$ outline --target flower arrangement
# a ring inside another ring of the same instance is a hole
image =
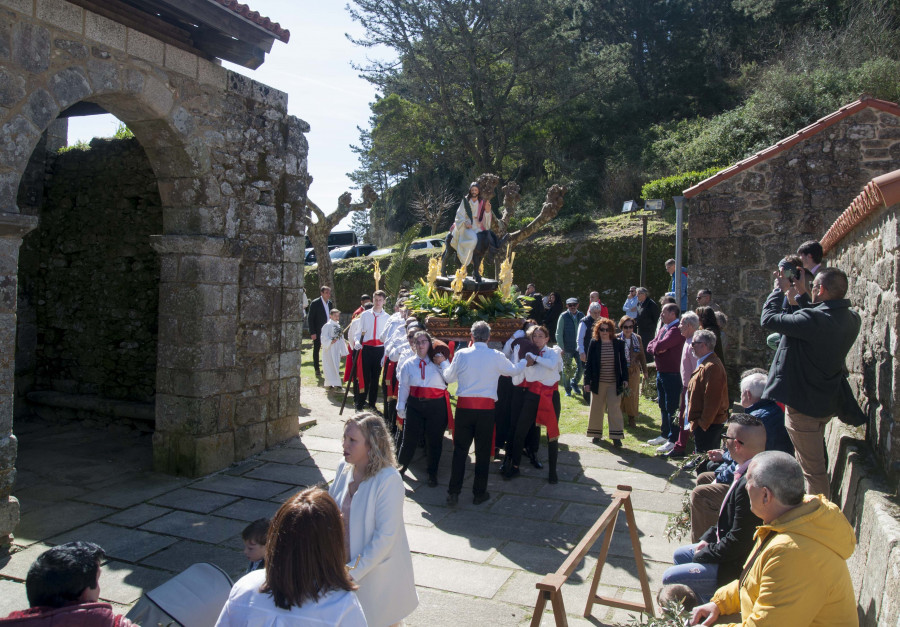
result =
[[[427,283],[421,281],[412,290],[407,305],[411,314],[421,318],[432,316],[446,318],[463,326],[469,326],[475,322],[481,320],[489,322],[498,319],[524,317],[529,308],[517,291],[512,290],[507,298],[499,292],[488,294],[475,293],[464,299],[457,293],[430,289]]]

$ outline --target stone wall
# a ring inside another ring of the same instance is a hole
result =
[[[49,390],[65,393],[95,395],[103,398],[153,403],[155,391],[160,263],[157,254],[151,249],[149,235],[162,232],[162,211],[155,174],[137,140],[94,140],[90,150],[71,150],[51,157],[43,188],[44,198],[38,213],[41,225],[24,238],[19,257],[19,293],[16,371],[16,415],[21,416],[26,393]]]
[[[298,428],[302,274],[306,212],[308,124],[287,114],[286,94],[64,0],[0,0],[0,544],[17,523],[17,503],[10,493],[15,474],[16,438],[12,430],[19,247],[24,236],[38,225],[38,218],[21,210],[16,199],[26,168],[42,137],[61,112],[81,101],[95,103],[127,124],[143,147],[156,178],[162,211],[162,229],[149,238],[160,264],[155,410],[154,465],[160,471],[196,476],[209,473],[297,434]]]
[[[802,241],[820,238],[831,224],[872,178],[900,167],[900,117],[870,108],[866,108],[837,122],[824,130],[700,193],[688,201],[689,221],[689,240],[692,262],[689,268],[692,288],[709,287],[717,295],[716,300],[730,318],[726,363],[732,380],[739,370],[754,367],[767,367],[773,354],[765,345],[765,333],[759,323],[762,306],[772,287],[772,272],[785,254],[793,253]]]

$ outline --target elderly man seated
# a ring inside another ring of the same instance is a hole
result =
[[[746,489],[746,471],[753,457],[765,450],[766,432],[761,422],[747,414],[734,414],[728,422],[726,434],[722,437],[730,454],[737,464],[734,475],[734,480],[725,496],[716,524],[708,528],[697,543],[679,548],[674,555],[675,566],[666,570],[663,577],[663,585],[682,584],[689,586],[704,601],[708,601],[718,587],[739,576],[753,542],[753,533],[761,520],[751,512],[749,499]]]
[[[780,451],[767,451],[757,455],[750,463],[746,477],[746,486],[751,509],[763,522],[756,532],[755,544],[740,576],[716,591],[711,602],[694,609],[691,624],[714,625],[720,615],[740,613],[743,626],[776,627],[809,625],[843,627],[858,624],[856,601],[846,561],[852,554],[856,544],[854,531],[838,507],[821,495],[804,495],[804,477],[800,465],[792,456]]]
[[[760,373],[751,373],[741,379],[740,385],[741,395],[740,405],[751,415],[757,418],[765,425],[767,436],[767,443],[766,450],[778,450],[794,455],[794,448],[785,426],[783,409],[774,401],[761,398],[767,382],[767,375]]]
[[[100,561],[105,557],[104,549],[90,542],[74,541],[54,547],[39,555],[29,569],[26,578],[26,592],[30,607],[26,610],[14,612],[5,618],[0,618],[0,625],[30,627],[65,627],[70,626],[89,627],[132,627],[133,623],[121,615],[115,615],[110,604],[99,602]]]

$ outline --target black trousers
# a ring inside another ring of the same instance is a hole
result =
[[[695,442],[695,452],[699,453],[708,451],[712,449],[722,448],[721,441],[721,435],[725,426],[724,424],[712,424],[706,431],[699,427],[699,426],[693,430],[693,434]]]
[[[406,418],[403,424],[403,435],[398,456],[398,461],[401,466],[408,466],[413,457],[423,433],[426,441],[427,471],[430,476],[437,473],[443,446],[443,435],[448,423],[447,406],[444,398],[434,399],[422,399],[410,396],[407,403]]]
[[[451,475],[448,490],[449,494],[460,494],[462,486],[468,451],[474,439],[475,443],[475,472],[473,484],[473,491],[476,496],[486,492],[490,462],[492,454],[491,445],[495,420],[495,409],[457,409],[455,416],[455,422],[453,438],[454,446]]]
[[[318,375],[320,372],[320,353],[321,343],[320,334],[317,334],[317,338],[313,340],[313,363],[315,371]]]
[[[519,414],[515,416],[514,427],[511,436],[509,452],[512,464],[515,468],[520,464],[523,448],[535,453],[538,449],[540,440],[540,426],[535,423],[540,402],[540,395],[523,389],[522,399],[519,405]],[[552,402],[558,423],[561,410],[561,403],[558,391],[553,394]]]
[[[497,448],[507,448],[507,440],[512,434],[512,425],[511,414],[512,397],[515,386],[512,385],[511,377],[501,375],[498,379],[498,386],[497,388],[498,400],[495,407],[496,429],[496,437],[495,444]]]
[[[356,385],[354,391],[355,406],[357,411],[361,411],[367,402],[374,407],[376,403],[380,381],[381,363],[384,352],[384,346],[370,346],[364,345],[361,350],[361,354],[359,358],[362,362],[362,367],[365,384],[365,391],[361,393]]]

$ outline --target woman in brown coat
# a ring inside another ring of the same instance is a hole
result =
[[[625,352],[628,369],[629,392],[622,395],[621,406],[622,413],[628,417],[628,426],[636,427],[636,418],[639,412],[639,403],[640,377],[643,373],[645,381],[648,377],[646,357],[641,337],[635,333],[636,321],[628,316],[623,316],[618,323],[621,332],[618,336],[625,344]]]

